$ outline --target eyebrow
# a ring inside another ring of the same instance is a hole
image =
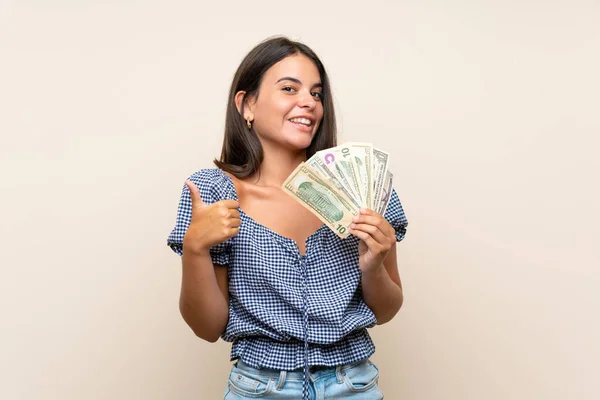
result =
[[[302,83],[299,79],[291,77],[282,77],[284,78],[280,78],[276,83],[276,84],[282,81],[290,81],[301,85]],[[314,84],[312,87],[312,89],[317,88],[322,88],[323,86],[323,84],[319,82],[319,83]]]

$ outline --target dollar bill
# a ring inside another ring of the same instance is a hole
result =
[[[339,146],[333,148],[317,152],[318,155],[323,158],[326,164],[332,166],[340,177],[341,182],[353,193],[355,198],[361,205],[364,204],[358,178],[358,173],[352,159],[349,147],[345,146]]]
[[[311,159],[316,157],[320,159],[323,163],[328,171],[335,176],[342,185],[351,193],[353,198],[358,199],[357,195],[354,191],[351,184],[343,170],[341,164],[336,162],[335,152],[334,148],[316,152]],[[310,160],[308,160],[307,163],[308,164]]]
[[[337,235],[341,238],[346,238],[349,234],[349,228],[352,223],[353,217],[359,214],[359,210],[347,196],[336,188],[331,186],[321,177],[317,171],[302,162],[287,179],[283,184],[281,188],[289,194],[307,209],[311,211]]]
[[[373,209],[373,180],[372,175],[373,165],[372,161],[373,147],[371,143],[364,143],[353,142],[346,144],[350,150],[351,157],[356,171],[356,179],[358,180],[364,207]]]
[[[309,167],[316,171],[329,185],[335,188],[339,192],[343,193],[348,199],[352,201],[356,208],[361,208],[361,205],[358,201],[355,195],[351,191],[351,189],[347,188],[341,181],[338,174],[328,168],[324,161],[317,155],[315,155],[308,160],[304,163]]]
[[[381,215],[384,215],[390,200],[392,192],[393,186],[393,174],[389,171],[387,171],[385,177],[384,183],[382,186],[381,193],[378,200],[378,204],[376,204],[375,211]]]
[[[379,204],[379,198],[382,193],[383,186],[385,182],[388,165],[389,154],[379,149],[373,148],[373,207],[377,207]]]

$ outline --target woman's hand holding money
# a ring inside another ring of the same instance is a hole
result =
[[[382,267],[384,260],[396,241],[394,229],[384,217],[372,210],[368,209],[361,209],[360,214],[353,219],[353,223],[350,226],[350,233],[360,239],[359,248],[359,265],[360,269],[363,273],[375,271]]]

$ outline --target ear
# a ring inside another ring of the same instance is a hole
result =
[[[240,91],[236,93],[234,100],[238,113],[242,114],[242,101],[244,101],[243,108],[244,113],[243,118],[247,120],[253,121],[254,117],[254,104],[255,102],[250,99],[249,96],[244,99],[246,95],[246,91]]]

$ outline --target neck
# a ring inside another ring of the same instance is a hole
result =
[[[288,150],[279,148],[278,149],[272,148],[267,144],[263,142],[263,152],[264,156],[260,168],[260,174],[256,174],[255,179],[251,179],[253,183],[261,186],[280,187],[283,183],[302,161],[306,161],[306,151],[302,150],[298,152],[292,152]]]

